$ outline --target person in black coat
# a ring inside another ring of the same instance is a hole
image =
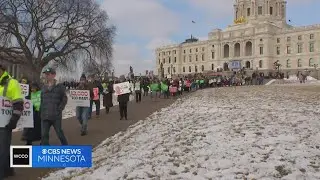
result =
[[[127,110],[128,104],[130,97],[130,93],[125,93],[127,94],[118,95],[117,99],[119,103],[120,119],[121,120],[123,120],[124,117],[126,121],[127,119]]]
[[[113,107],[113,92],[114,94],[113,86],[113,82],[109,82],[109,84],[108,84],[106,89],[103,94],[103,104],[105,108],[107,114],[108,114],[111,107]]]

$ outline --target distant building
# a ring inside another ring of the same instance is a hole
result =
[[[255,1],[248,0],[236,0],[234,6],[234,24],[228,26],[224,31],[220,29],[216,29],[208,34],[208,40],[200,41],[193,37],[180,44],[165,46],[156,49],[156,66],[158,75],[163,74],[164,76],[174,74],[188,74],[204,72],[221,70],[226,73],[231,71],[234,65],[238,65],[250,72],[256,70],[268,72],[276,70],[278,64],[282,72],[293,73],[307,69],[315,69],[320,63],[320,25],[315,25],[300,27],[294,27],[287,24],[286,13],[286,6],[287,2],[283,0]]]

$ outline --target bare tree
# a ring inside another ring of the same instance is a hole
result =
[[[108,55],[101,55],[100,52],[98,56],[96,55],[93,56],[93,59],[86,60],[84,63],[83,72],[86,74],[93,75],[97,76],[100,80],[101,81],[106,78],[112,73],[111,71],[112,65],[111,60],[112,56]]]
[[[58,66],[67,68],[75,64],[77,60],[77,54],[82,53],[87,54],[89,60],[93,60],[92,55],[97,54],[108,56],[112,55],[112,45],[115,32],[115,27],[108,24],[108,16],[94,0],[0,0],[0,59],[12,63],[21,64],[38,74],[38,79],[41,71],[50,62],[58,65]]]

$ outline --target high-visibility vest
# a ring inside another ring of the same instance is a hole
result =
[[[0,85],[0,96],[8,98],[12,103],[19,101],[23,101],[23,96],[21,92],[21,88],[19,82],[15,79],[9,76],[9,74],[5,71],[1,77],[0,78],[0,83],[4,78],[8,78],[5,83],[4,85]]]

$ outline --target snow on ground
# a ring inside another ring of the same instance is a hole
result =
[[[289,78],[285,78],[283,79],[287,82],[285,83],[300,83],[298,77],[296,75],[293,75],[289,76]],[[306,82],[309,83],[311,83],[320,82],[320,81],[315,78],[311,77],[312,76],[307,76]]]
[[[49,180],[69,179],[78,180],[101,180],[106,179],[110,180],[125,179],[163,179],[172,180],[181,179],[186,180],[219,179],[223,180],[240,179],[257,179],[261,180],[280,179],[320,179],[320,130],[319,86],[309,87],[307,91],[300,85],[297,89],[293,86],[252,86],[248,87],[209,89],[196,92],[188,97],[179,100],[171,106],[153,114],[144,121],[140,121],[124,132],[119,133],[107,139],[96,148],[93,154],[93,167],[89,169],[79,169],[69,168],[55,172],[42,179]]]

